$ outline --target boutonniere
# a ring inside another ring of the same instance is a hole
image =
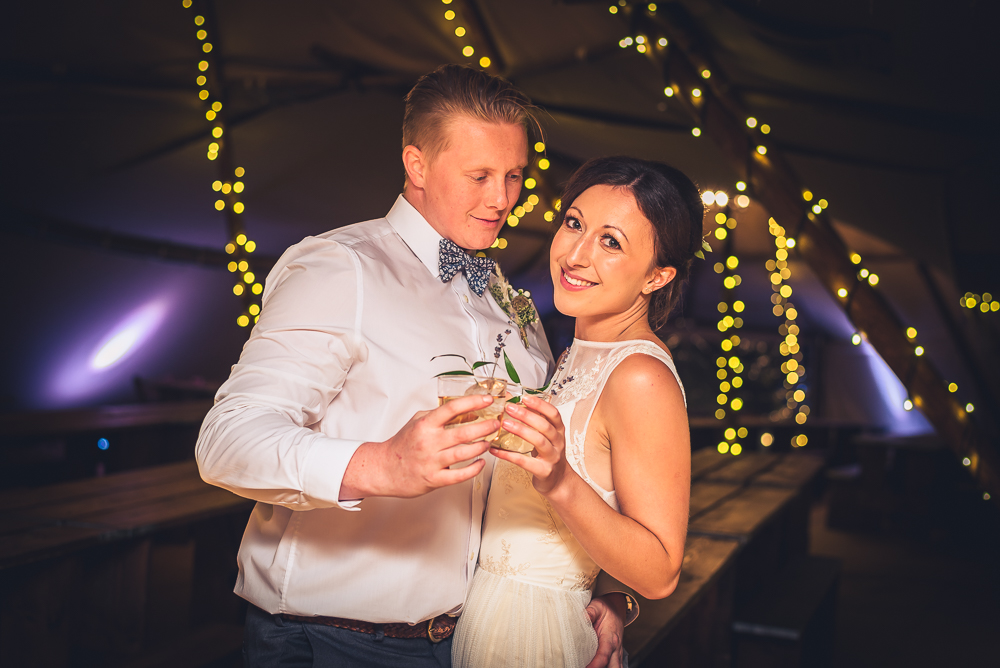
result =
[[[526,328],[539,320],[538,314],[530,297],[530,293],[523,290],[514,290],[502,273],[498,264],[496,264],[489,285],[489,290],[494,299],[509,319],[512,324],[517,327],[522,342],[526,349],[529,348]]]

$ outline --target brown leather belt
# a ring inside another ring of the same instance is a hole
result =
[[[363,621],[333,617],[281,614],[281,618],[292,621],[324,625],[359,632],[376,635],[381,631],[384,636],[401,639],[426,638],[435,643],[439,642],[451,636],[457,623],[457,617],[445,614],[436,617],[413,625],[405,623],[391,623],[379,624]]]

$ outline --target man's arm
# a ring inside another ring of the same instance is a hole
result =
[[[472,478],[484,467],[484,461],[453,471],[448,466],[483,454],[489,445],[479,440],[499,427],[495,420],[444,430],[445,423],[460,413],[479,409],[487,398],[471,396],[414,416],[397,434],[383,442],[331,438],[308,427],[320,422],[339,393],[354,362],[368,353],[360,331],[362,279],[351,251],[332,241],[310,238],[286,252],[268,278],[261,317],[228,381],[220,388],[216,404],[205,418],[195,451],[203,479],[245,497],[298,510],[338,506],[347,510],[357,507],[357,500],[367,496],[411,497]]]
[[[267,279],[261,316],[230,376],[217,393],[216,403],[205,418],[196,447],[196,457],[204,480],[249,498],[301,510],[339,505],[340,482],[356,450],[363,442],[331,438],[308,427],[319,422],[342,387],[351,365],[366,350],[358,335],[360,276],[349,251],[336,242],[311,238],[287,250]]]

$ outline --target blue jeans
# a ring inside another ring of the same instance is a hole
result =
[[[244,635],[244,668],[395,668],[401,666],[420,668],[451,668],[451,636],[439,643],[433,643],[427,638],[407,639],[388,638],[381,634],[369,634],[316,624],[285,620],[278,615],[272,615],[251,604],[248,609]]]

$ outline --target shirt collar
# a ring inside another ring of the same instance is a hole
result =
[[[439,245],[442,237],[410,203],[409,203],[401,193],[386,216],[387,221],[415,255],[436,278],[440,275],[439,266]]]

